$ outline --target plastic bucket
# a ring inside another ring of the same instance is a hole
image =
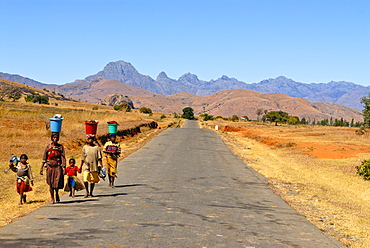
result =
[[[108,124],[108,131],[110,134],[114,134],[117,133],[117,126],[119,125],[115,124]]]
[[[85,122],[86,132],[87,135],[91,135],[92,134],[96,135],[97,131],[97,128],[98,122]]]
[[[50,122],[50,131],[52,132],[56,132],[60,133],[61,132],[62,122],[63,118],[49,118]]]

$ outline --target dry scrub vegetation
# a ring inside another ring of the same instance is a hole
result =
[[[141,128],[141,133],[132,136],[119,137],[123,152],[120,159],[124,158],[142,146],[151,138],[158,134],[165,128],[174,124],[179,124],[179,119],[171,118],[171,115],[167,115],[167,118],[161,119],[159,113],[155,113],[151,116],[140,113],[136,110],[127,113],[120,111],[116,111],[111,107],[78,102],[58,102],[56,107],[55,100],[49,105],[41,105],[32,103],[18,102],[0,102],[0,154],[0,206],[1,210],[0,223],[0,227],[5,225],[33,211],[49,202],[49,198],[48,187],[45,181],[45,175],[41,176],[39,173],[43,152],[45,147],[50,141],[50,133],[46,128],[46,124],[54,114],[62,114],[64,117],[60,139],[60,143],[65,146],[67,159],[73,157],[77,159],[78,165],[82,147],[85,143],[86,138],[84,121],[90,119],[99,120],[97,137],[107,134],[107,121],[116,120],[119,124],[118,131],[135,127],[154,121],[158,122],[159,128],[155,129],[151,129],[146,127]],[[28,155],[35,179],[35,184],[32,192],[27,193],[28,204],[18,206],[19,198],[15,186],[15,173],[11,172],[4,173],[4,170],[8,168],[10,158],[12,154],[19,156],[24,153]],[[98,110],[92,110],[93,107],[98,107]]]
[[[370,182],[364,180],[356,174],[355,166],[360,165],[362,160],[370,158],[370,140],[369,134],[361,135],[356,135],[356,128],[309,126],[304,125],[296,126],[283,125],[279,126],[252,122],[227,122],[219,120],[204,122],[202,126],[215,129],[215,124],[219,126],[219,134],[237,155],[241,157],[246,163],[267,178],[271,188],[296,210],[320,229],[336,238],[348,247],[370,247]]]

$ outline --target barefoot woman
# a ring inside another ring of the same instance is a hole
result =
[[[50,188],[51,203],[53,204],[60,201],[60,196],[59,198],[58,190],[64,188],[64,183],[65,159],[65,151],[63,145],[58,143],[59,139],[59,133],[52,133],[51,138],[51,144],[47,145],[44,152],[43,159],[40,170],[40,174],[43,175],[43,170],[46,163],[46,180]]]

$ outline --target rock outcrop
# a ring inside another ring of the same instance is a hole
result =
[[[113,95],[108,95],[100,102],[103,104],[110,106],[121,105],[119,104],[125,103],[129,104],[132,109],[134,108],[133,102],[131,100],[128,96],[124,96],[120,94],[111,94]]]

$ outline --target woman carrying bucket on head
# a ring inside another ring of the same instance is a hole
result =
[[[60,115],[55,115],[54,118],[50,118],[50,129],[52,133],[51,136],[51,143],[46,146],[43,156],[43,158],[40,170],[40,174],[43,175],[43,171],[46,163],[46,180],[50,188],[51,203],[60,202],[58,190],[64,188],[64,184],[65,160],[65,153],[64,146],[58,143],[60,135],[63,117]]]
[[[118,157],[120,156],[121,150],[120,144],[116,141],[116,136],[118,123],[114,121],[110,121],[109,123],[108,121],[109,140],[105,144],[103,149],[105,160],[105,164],[108,175],[109,183],[109,187],[115,188],[114,187],[114,183],[115,179],[117,176],[117,169]]]

